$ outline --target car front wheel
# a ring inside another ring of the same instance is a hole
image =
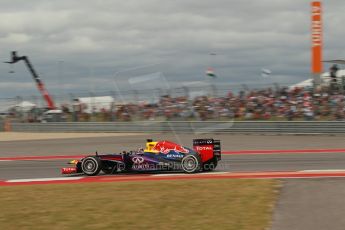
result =
[[[92,156],[91,156],[83,159],[81,166],[83,173],[89,176],[94,176],[98,174],[100,172],[101,168],[101,163],[98,157]]]

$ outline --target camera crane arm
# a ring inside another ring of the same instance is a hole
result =
[[[24,61],[27,67],[32,75],[37,87],[47,104],[48,109],[50,109],[51,110],[56,108],[56,107],[53,100],[49,94],[40,78],[34,69],[27,56],[17,56],[16,51],[13,51],[11,56],[12,58],[12,60],[8,62],[6,62],[4,63],[12,64],[16,63],[21,60]]]

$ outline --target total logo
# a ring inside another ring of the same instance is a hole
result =
[[[213,148],[209,146],[197,146],[196,149],[198,151],[213,150]]]
[[[66,173],[72,173],[77,171],[76,168],[63,168],[62,171]]]
[[[144,162],[144,158],[142,157],[136,156],[132,158],[133,163],[138,164],[142,164]]]

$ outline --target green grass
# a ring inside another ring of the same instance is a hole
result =
[[[232,180],[203,180],[144,182],[103,183],[17,186],[9,187],[0,187],[0,229],[127,229],[232,229],[236,230],[247,229],[266,229],[270,223],[274,203],[276,199],[279,181],[273,180]]]

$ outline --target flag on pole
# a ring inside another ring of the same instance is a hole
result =
[[[272,71],[268,69],[262,68],[261,71],[261,76],[265,78],[270,76],[272,73]]]
[[[210,77],[214,77],[212,78],[216,77],[215,72],[214,74],[214,69],[210,67],[209,67],[206,72],[206,75]]]

